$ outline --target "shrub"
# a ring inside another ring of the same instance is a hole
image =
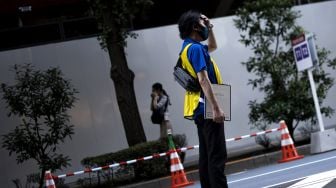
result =
[[[116,169],[112,169],[113,173],[108,173],[109,177],[104,176],[105,181],[110,180],[123,184],[129,182],[134,182],[151,179],[167,175],[170,173],[170,161],[169,156],[152,159],[145,161],[141,161],[128,166],[122,166]],[[143,157],[152,155],[152,154],[165,152],[169,150],[168,143],[168,139],[161,139],[159,140],[142,143],[136,145],[113,153],[109,153],[97,156],[84,158],[81,162],[81,164],[89,168],[93,167],[109,165],[115,163],[136,159]],[[176,149],[187,145],[186,139],[186,135],[174,135],[173,138]],[[122,180],[117,178],[116,173],[126,171],[131,175],[125,179],[125,176],[123,176]],[[180,153],[181,162],[184,162],[185,152]],[[130,173],[131,170],[135,173]]]

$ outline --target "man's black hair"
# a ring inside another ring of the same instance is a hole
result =
[[[190,10],[184,13],[183,13],[179,19],[178,23],[178,27],[180,34],[180,38],[184,40],[184,39],[190,35],[196,25],[198,25],[201,13],[199,11],[195,10]]]

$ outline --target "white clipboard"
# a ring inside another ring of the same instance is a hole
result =
[[[215,96],[220,107],[224,112],[225,117],[225,121],[231,121],[231,86],[227,84],[212,84],[212,88]],[[205,96],[204,104],[206,106],[204,107],[205,113],[204,112],[205,119],[213,119],[212,105],[209,101],[208,103]]]

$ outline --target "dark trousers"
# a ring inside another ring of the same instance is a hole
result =
[[[224,170],[225,170],[225,164],[227,160],[227,156],[225,136],[224,131],[224,123],[216,123],[211,120],[205,119],[205,121],[201,115],[195,121],[198,129],[199,145],[199,171],[201,186],[203,188],[228,188],[227,181]]]

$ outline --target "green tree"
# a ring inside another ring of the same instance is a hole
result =
[[[13,85],[2,83],[1,87],[3,95],[3,99],[6,103],[9,111],[8,116],[14,116],[19,117],[20,123],[15,129],[2,137],[2,147],[9,151],[9,155],[16,154],[16,162],[22,163],[30,159],[34,159],[39,167],[40,172],[39,187],[43,187],[44,176],[44,172],[49,169],[54,170],[69,166],[69,157],[58,153],[57,147],[69,137],[71,140],[71,135],[74,134],[73,125],[69,124],[70,116],[66,113],[73,105],[76,100],[74,95],[78,92],[72,86],[69,81],[64,79],[62,74],[59,68],[51,68],[45,71],[37,70],[31,65],[15,65],[13,71],[15,74],[15,81]]]
[[[316,124],[315,110],[308,77],[306,72],[298,72],[295,64],[294,57],[290,41],[291,38],[304,32],[303,28],[297,25],[296,19],[300,17],[300,12],[292,10],[292,0],[258,0],[256,1],[247,1],[244,6],[238,9],[234,21],[235,25],[241,33],[240,41],[254,52],[254,56],[243,62],[249,73],[254,73],[255,77],[249,79],[248,83],[253,89],[257,89],[265,95],[263,101],[254,100],[249,102],[250,111],[249,116],[250,123],[257,128],[264,123],[277,123],[281,120],[285,120],[292,138],[294,139],[294,131],[299,122],[311,122],[311,124]],[[330,67],[335,70],[336,60],[328,58],[330,52],[323,48],[318,48],[318,52],[319,62],[313,71],[315,81],[320,105],[326,97],[328,90],[333,86],[334,80],[323,68]],[[329,117],[333,114],[334,110],[328,106],[321,106],[321,111],[324,116]]]
[[[114,83],[118,105],[119,107],[126,136],[129,146],[132,146],[142,142],[146,142],[146,138],[140,116],[135,95],[134,86],[134,73],[128,67],[124,49],[127,37],[136,37],[136,35],[131,32],[132,20],[137,16],[142,15],[147,8],[154,3],[150,0],[88,0],[102,32],[99,37],[102,48],[107,49],[110,57],[111,67],[110,75]]]

